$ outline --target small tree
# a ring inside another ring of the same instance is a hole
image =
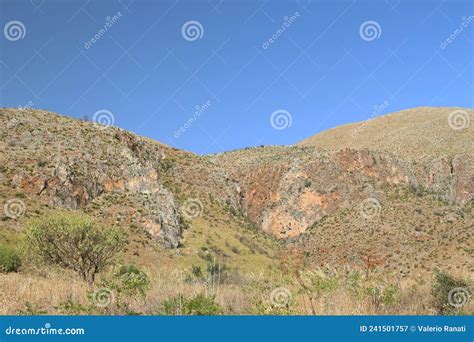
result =
[[[38,219],[29,222],[26,237],[28,245],[44,262],[75,270],[86,281],[90,284],[94,282],[97,274],[110,264],[114,257],[123,247],[126,241],[125,233],[115,228],[107,228],[96,225],[92,219],[83,215],[71,214],[60,212]]]

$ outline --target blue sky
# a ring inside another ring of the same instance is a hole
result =
[[[345,123],[364,120],[377,115],[417,106],[449,106],[474,107],[474,1],[400,1],[396,0],[358,1],[319,1],[181,0],[177,1],[111,0],[94,1],[0,0],[0,20],[3,34],[0,38],[0,106],[40,108],[79,118],[84,116],[115,125],[176,147],[204,154],[257,145],[293,144],[320,131]]]

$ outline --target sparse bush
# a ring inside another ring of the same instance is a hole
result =
[[[118,268],[118,270],[111,275],[102,279],[100,283],[100,288],[104,289],[104,288],[113,293],[115,308],[128,315],[135,315],[141,313],[131,310],[130,309],[130,304],[135,301],[146,297],[146,293],[151,283],[149,278],[146,273],[136,266],[132,264],[128,265],[123,265]],[[92,296],[92,300],[94,300],[93,295]]]
[[[222,308],[215,302],[215,298],[212,296],[207,296],[202,294],[198,294],[198,295],[188,300],[185,306],[185,315],[217,315],[222,313]]]
[[[365,287],[365,292],[368,296],[376,309],[380,308],[382,306],[386,306],[393,305],[397,300],[400,296],[400,290],[398,286],[391,284],[385,284],[381,283]]]
[[[197,265],[193,265],[192,268],[192,273],[194,277],[200,279],[198,278],[202,278],[202,272],[201,267]]]
[[[29,248],[45,262],[74,270],[86,281],[91,284],[95,281],[96,275],[111,263],[116,254],[122,249],[126,241],[124,233],[118,229],[101,227],[95,224],[89,217],[82,215],[75,215],[64,213],[57,213],[38,219],[29,222],[26,234],[26,240]]]
[[[175,163],[175,162],[172,158],[169,158],[165,159],[161,159],[156,165],[156,169],[160,171],[166,172],[172,169]]]
[[[308,282],[305,281],[305,285],[309,287],[311,291],[318,295],[322,293],[328,292],[332,292],[337,289],[338,285],[338,279],[337,275],[333,275],[327,272],[321,271],[317,272],[310,272],[304,276]]]
[[[8,273],[11,272],[17,272],[19,268],[21,265],[21,260],[17,253],[12,249],[8,247],[0,245],[0,272]]]
[[[439,314],[448,315],[458,313],[461,311],[463,305],[457,305],[462,303],[457,303],[456,296],[465,296],[466,300],[464,304],[466,304],[469,299],[469,286],[468,282],[462,279],[457,279],[444,272],[438,271],[435,274],[435,278],[432,287],[432,294],[434,298],[433,305]],[[460,293],[453,293],[453,291],[457,291]]]
[[[144,271],[140,270],[137,266],[133,265],[125,265],[121,266],[115,274],[116,284],[117,284],[116,288],[118,293],[130,297],[145,297],[146,292],[150,285],[150,281],[148,277]]]
[[[261,295],[253,298],[251,307],[249,313],[253,315],[274,315],[278,316],[287,315],[297,315],[302,313],[298,309],[299,304],[294,297],[285,305],[275,305],[269,297],[270,297],[267,292],[266,295],[262,297]]]
[[[47,314],[47,311],[44,310],[38,306],[30,302],[26,302],[25,305],[25,309],[23,310],[18,310],[17,313],[18,315],[29,316],[43,315]]]
[[[91,308],[75,301],[74,301],[72,297],[67,297],[69,298],[65,301],[60,303],[56,309],[62,314],[69,315],[75,315],[90,314],[91,312]]]
[[[180,294],[178,296],[167,299],[166,300],[162,302],[162,311],[161,313],[165,315],[179,315],[183,314],[183,309],[185,301],[184,295]]]
[[[48,163],[49,162],[43,159],[38,159],[37,162],[37,166],[41,168],[46,166]]]
[[[162,304],[162,313],[166,315],[217,315],[222,314],[223,311],[219,304],[215,303],[215,296],[207,296],[203,294],[199,294],[195,296],[190,298],[186,298],[181,294],[166,300]]]
[[[226,266],[218,262],[219,263],[212,262],[208,262],[207,265],[207,273],[209,278],[214,279],[220,279],[221,275],[222,276],[226,269]]]

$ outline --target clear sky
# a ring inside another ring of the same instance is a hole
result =
[[[254,145],[293,144],[320,131],[345,123],[364,120],[377,115],[417,106],[449,106],[474,107],[474,1],[416,1],[412,0],[330,1],[181,0],[177,1],[113,0],[90,1],[0,0],[0,22],[3,34],[0,38],[0,106],[40,108],[79,118],[84,116],[120,127],[177,147],[203,154],[223,151]]]

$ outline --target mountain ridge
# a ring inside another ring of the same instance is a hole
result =
[[[387,151],[350,148],[326,150],[311,146],[271,146],[242,149],[208,156],[201,156],[174,148],[114,127],[106,127],[36,110],[1,109],[0,114],[3,128],[0,133],[2,175],[1,196],[5,201],[21,193],[28,209],[24,218],[3,220],[3,224],[12,229],[23,225],[26,217],[41,215],[43,211],[58,208],[88,212],[99,219],[124,228],[135,227],[135,234],[146,234],[165,248],[183,250],[181,246],[195,242],[186,236],[187,227],[194,229],[195,222],[212,227],[214,218],[224,215],[233,227],[241,227],[241,240],[250,243],[245,234],[256,231],[263,245],[251,247],[262,251],[261,260],[271,263],[269,255],[274,255],[273,242],[265,242],[267,237],[298,245],[310,255],[321,249],[319,232],[335,229],[348,232],[336,242],[332,251],[344,251],[351,240],[374,224],[383,226],[390,222],[401,232],[411,228],[405,226],[412,208],[407,208],[403,203],[414,203],[423,214],[417,214],[417,220],[426,220],[435,227],[453,226],[472,230],[472,215],[474,154],[468,149],[459,154],[443,155],[443,150],[428,160],[411,160]],[[340,263],[348,262],[342,255],[331,252],[328,261]],[[384,229],[376,230],[371,241],[382,239]],[[401,225],[394,220],[398,216],[408,218]],[[395,233],[398,246],[403,240],[403,234]],[[387,246],[385,253],[393,255],[395,247]],[[439,216],[431,214],[438,206],[443,214]],[[339,216],[351,211],[351,221]],[[338,222],[334,228],[324,226],[332,220]],[[446,228],[439,228],[434,235],[442,235]],[[441,261],[433,257],[430,268]],[[449,128],[456,137],[466,137]],[[388,215],[385,224],[379,217]],[[370,249],[377,250],[377,244],[371,244]]]
[[[403,158],[414,160],[421,157],[429,157],[442,154],[449,155],[460,154],[473,151],[473,147],[469,145],[469,141],[474,139],[474,130],[470,122],[474,117],[474,110],[460,107],[417,107],[383,115],[376,115],[365,121],[350,123],[335,127],[307,138],[299,142],[297,146],[313,146],[332,150],[336,150],[349,147],[358,149],[367,148],[374,150],[385,150],[399,155]],[[393,134],[398,141],[391,138]],[[399,140],[404,140],[402,146]]]

